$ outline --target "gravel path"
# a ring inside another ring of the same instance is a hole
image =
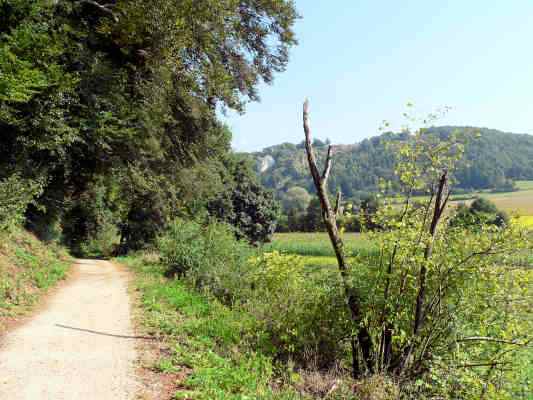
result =
[[[50,298],[46,308],[20,327],[9,333],[0,346],[0,399],[60,400],[64,399],[89,400],[119,400],[134,399],[138,386],[135,377],[136,343],[131,322],[126,273],[107,261],[78,260],[74,267],[74,275],[69,282]]]

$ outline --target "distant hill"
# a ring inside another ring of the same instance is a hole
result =
[[[533,180],[533,136],[526,134],[514,134],[485,128],[443,126],[430,128],[430,133],[444,137],[455,131],[474,132],[479,133],[479,138],[471,140],[466,150],[465,159],[456,175],[458,182],[456,187],[464,191],[484,189],[496,189],[509,188],[513,180]],[[375,191],[380,178],[394,179],[393,169],[394,157],[385,147],[385,142],[392,139],[402,141],[402,135],[394,135],[390,133],[385,133],[379,136],[373,137],[356,144],[336,145],[333,167],[329,183],[331,189],[340,188],[346,197],[360,197],[364,192]],[[309,174],[303,141],[299,144],[284,143],[266,148],[261,151],[250,154],[256,165],[256,172],[264,185],[275,190],[279,195],[296,185],[312,192],[313,186]],[[319,158],[324,157],[328,144],[317,140],[315,145]]]

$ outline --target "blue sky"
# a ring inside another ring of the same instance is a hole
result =
[[[233,146],[238,151],[252,151],[283,142],[298,142],[302,140],[301,103],[308,96],[311,103],[311,120],[314,136],[324,139],[329,138],[335,143],[353,143],[377,134],[383,120],[391,121],[393,127],[400,127],[406,102],[414,102],[418,114],[423,115],[446,105],[453,109],[437,124],[481,126],[519,133],[533,133],[533,0],[492,1],[464,0],[435,1],[411,0],[398,1],[382,0],[334,0],[330,1],[296,0],[296,5],[303,18],[297,22],[296,31],[300,43],[292,52],[287,71],[277,76],[273,86],[261,85],[261,102],[248,104],[245,115],[229,113],[225,119],[234,133]]]

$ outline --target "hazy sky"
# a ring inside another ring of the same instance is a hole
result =
[[[298,142],[302,140],[301,117],[301,103],[306,96],[311,100],[311,122],[315,137],[329,138],[335,143],[353,143],[377,134],[382,121],[387,120],[399,127],[406,102],[413,102],[421,115],[443,106],[449,106],[453,109],[439,124],[482,126],[515,132],[533,133],[533,0],[450,0],[446,1],[408,0],[398,1],[358,0],[296,0],[296,5],[303,18],[297,22],[296,30],[300,44],[292,51],[287,71],[277,76],[273,85],[260,87],[262,102],[249,104],[244,115],[231,114],[225,119],[234,132],[233,146],[237,150],[256,150],[283,142]]]

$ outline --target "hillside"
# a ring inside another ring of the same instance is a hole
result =
[[[37,302],[40,297],[60,280],[64,278],[71,260],[65,249],[54,243],[46,243],[39,240],[32,234],[22,228],[15,228],[10,231],[0,230],[0,334],[2,334],[9,322],[15,320]]]
[[[454,132],[461,132],[473,137],[474,132],[479,137],[471,139],[466,149],[464,160],[456,174],[458,188],[466,191],[484,189],[508,189],[514,180],[533,180],[533,136],[526,134],[515,134],[484,128],[442,126],[428,129],[433,134],[445,137]],[[393,179],[393,154],[384,146],[387,140],[403,140],[406,136],[385,133],[381,135],[367,139],[359,143],[350,145],[335,145],[334,162],[329,184],[332,190],[340,188],[347,197],[358,197],[364,192],[375,190],[380,178]],[[256,170],[263,184],[280,194],[292,187],[299,186],[311,191],[312,185],[308,170],[303,142],[299,144],[284,143],[266,148],[262,151],[251,154],[256,166]],[[316,140],[315,145],[319,157],[325,154],[328,144]]]

